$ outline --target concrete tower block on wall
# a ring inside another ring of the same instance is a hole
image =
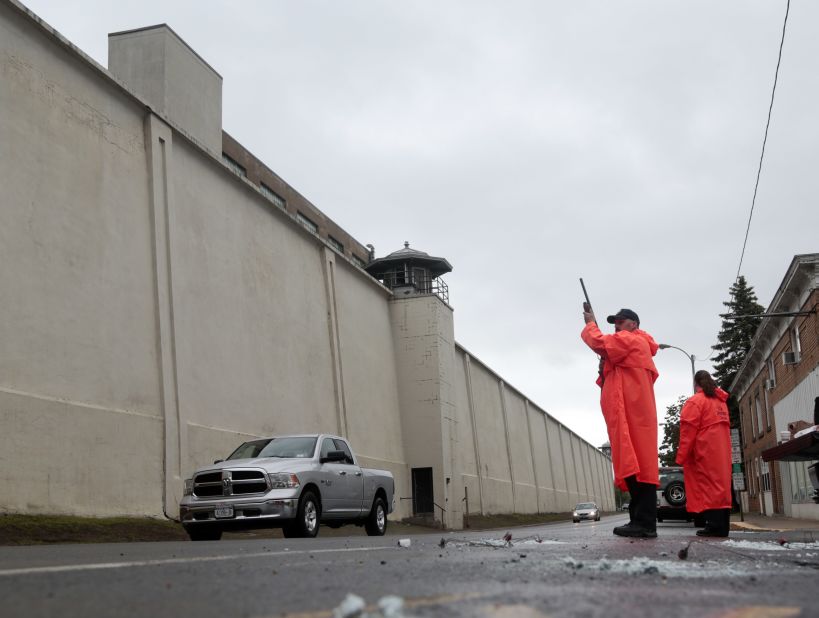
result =
[[[394,297],[389,305],[394,341],[402,431],[411,485],[413,515],[430,517],[450,528],[462,528],[463,508],[460,500],[464,485],[455,452],[458,448],[455,408],[454,379],[455,350],[453,312],[448,303],[448,288],[439,277],[453,269],[447,260],[412,248],[405,241],[404,248],[369,263],[365,270],[393,291]]]
[[[453,425],[455,403],[453,386],[454,364],[454,330],[452,309],[433,294],[392,300],[390,310],[395,349],[402,431],[413,496],[413,515],[434,515],[435,521],[444,523],[447,528],[461,528],[463,515],[460,500],[463,492],[460,470],[454,469],[457,464],[452,450],[457,448],[456,429]]]
[[[167,117],[174,124],[216,155],[221,157],[222,147],[222,77],[192,49],[168,25],[161,24],[155,26],[108,34],[108,68],[111,73],[144,99],[158,113]]]

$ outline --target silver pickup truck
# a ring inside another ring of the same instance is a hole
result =
[[[226,460],[218,460],[211,466],[199,469],[185,483],[184,495],[180,503],[180,520],[191,540],[219,540],[224,530],[281,527],[285,537],[316,537],[321,523],[335,528],[351,523],[364,527],[369,535],[380,536],[386,532],[388,515],[394,508],[394,479],[389,471],[361,468],[346,440],[337,436],[320,434],[271,437],[242,443]]]

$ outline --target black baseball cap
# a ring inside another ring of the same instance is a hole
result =
[[[623,308],[618,311],[615,315],[611,315],[607,317],[607,322],[611,324],[615,324],[615,320],[622,319],[627,319],[635,321],[639,326],[640,320],[637,313],[629,309]]]

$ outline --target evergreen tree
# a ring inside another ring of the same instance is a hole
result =
[[[750,348],[751,342],[762,318],[729,319],[725,315],[754,315],[763,313],[765,308],[757,302],[757,297],[752,286],[748,285],[743,275],[739,277],[731,287],[729,301],[722,304],[728,308],[728,313],[723,315],[722,327],[718,335],[718,343],[712,348],[719,353],[714,357],[714,379],[721,388],[728,390],[744,360],[746,354]],[[735,400],[732,396],[728,402],[732,427],[739,427],[739,412]]]
[[[676,466],[676,457],[679,444],[680,426],[680,412],[687,398],[686,396],[680,396],[677,401],[667,407],[665,419],[663,440],[659,450],[659,458],[661,466]]]

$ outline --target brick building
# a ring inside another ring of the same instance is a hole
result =
[[[811,419],[814,399],[819,393],[819,320],[816,315],[819,304],[819,252],[794,257],[755,335],[750,349],[730,389],[737,398],[740,411],[743,454],[746,490],[743,494],[743,509],[767,515],[781,514],[819,519],[819,506],[810,501],[809,481],[805,470],[807,463],[765,462],[761,454],[779,443],[791,422]]]

